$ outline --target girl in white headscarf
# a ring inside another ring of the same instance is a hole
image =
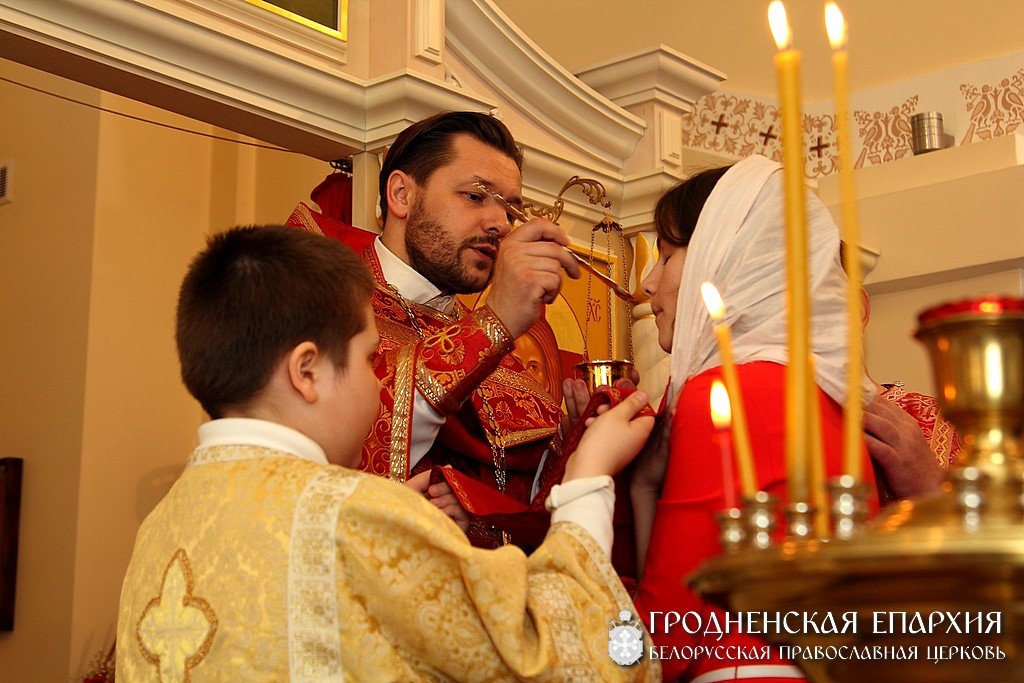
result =
[[[655,479],[664,479],[655,509],[650,493],[645,504],[642,482],[633,486],[638,545],[646,549],[636,603],[641,614],[696,611],[707,616],[714,608],[701,602],[684,584],[684,578],[709,557],[721,553],[714,514],[726,506],[723,468],[708,405],[711,381],[720,376],[721,361],[711,321],[699,292],[702,281],[712,282],[724,298],[754,454],[758,488],[785,496],[784,435],[784,379],[787,354],[784,199],[781,165],[760,156],[752,156],[726,169],[717,169],[693,176],[662,197],[654,211],[659,240],[659,260],[643,284],[656,318],[660,345],[672,354],[668,405],[675,408],[667,431],[668,455]],[[845,276],[840,265],[838,231],[826,208],[812,195],[808,207],[809,269],[812,317],[812,351],[821,413],[827,477],[840,474],[842,442],[842,403],[846,395]],[[666,679],[698,677],[717,669],[743,667],[743,677],[765,680],[799,677],[799,671],[783,660],[750,662],[705,659],[687,662],[677,658],[662,661]],[[680,625],[666,631],[664,623],[651,623],[652,634],[657,646],[700,646],[702,634],[688,634]],[[762,642],[750,636],[730,634],[728,644],[763,646]],[[869,399],[875,392],[866,377],[863,386],[855,389]],[[728,498],[737,496],[735,482]]]

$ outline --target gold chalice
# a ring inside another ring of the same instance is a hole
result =
[[[578,363],[573,366],[579,378],[583,379],[592,395],[600,386],[613,386],[618,379],[631,379],[631,375],[634,364],[627,360],[595,360]]]
[[[941,306],[922,313],[916,337],[927,347],[931,360],[940,404],[947,417],[964,436],[965,447],[958,466],[977,469],[989,478],[999,481],[1014,477],[1019,483],[1022,463],[1021,438],[1024,428],[1024,307],[1019,299],[986,298]]]

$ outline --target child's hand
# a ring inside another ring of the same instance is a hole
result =
[[[647,403],[647,393],[638,391],[625,398],[618,406],[609,410],[605,405],[598,410],[599,416],[588,420],[586,431],[578,447],[567,463],[563,482],[585,477],[616,474],[632,460],[646,441],[654,424],[654,417],[634,417]]]
[[[430,484],[432,470],[427,470],[414,476],[406,481],[405,485],[421,494],[456,523],[463,532],[467,531],[471,521],[469,513],[461,506],[447,482],[443,480],[435,484]]]
[[[437,507],[454,521],[464,533],[468,530],[471,520],[469,514],[461,505],[447,481],[442,481],[429,486],[427,492],[428,500]]]
[[[416,475],[405,481],[405,485],[421,494],[427,497],[427,492],[430,485],[430,479],[431,471],[427,470]]]

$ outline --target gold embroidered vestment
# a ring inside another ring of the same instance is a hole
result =
[[[607,654],[609,623],[623,610],[634,610],[613,569],[590,536],[574,523],[556,524],[538,550],[528,558],[515,546],[491,551],[473,548],[452,521],[409,488],[353,470],[310,462],[282,452],[255,446],[216,446],[195,450],[182,477],[141,526],[122,590],[117,641],[118,678],[130,681],[245,680],[250,681],[409,681],[426,680],[497,681],[528,677],[537,680],[636,680],[657,676],[657,664],[645,661],[630,668],[614,664]]]

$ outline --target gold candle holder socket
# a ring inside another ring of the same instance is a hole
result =
[[[778,497],[759,490],[752,496],[744,498],[743,508],[747,529],[747,543],[748,547],[759,549],[767,549],[771,547],[773,535],[777,527],[777,513]]]
[[[813,521],[816,508],[808,502],[801,501],[787,505],[784,511],[787,522],[787,535],[794,540],[803,540],[811,538],[814,534]]]
[[[830,497],[830,507],[833,529],[833,538],[837,540],[847,540],[853,537],[863,529],[863,525],[867,515],[867,499],[869,492],[868,485],[848,475],[842,475],[831,480],[828,485]]]
[[[729,507],[715,515],[720,529],[720,542],[723,549],[726,553],[732,553],[741,549],[744,545],[747,533],[747,526],[745,517],[742,509],[738,507]]]

